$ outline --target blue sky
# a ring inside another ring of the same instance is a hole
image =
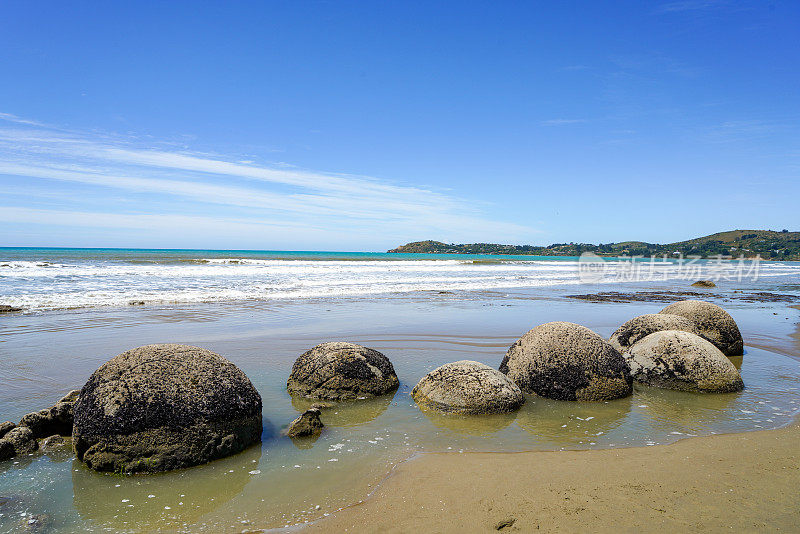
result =
[[[547,244],[554,242],[675,241],[734,228],[800,229],[800,49],[797,45],[798,2],[748,2],[687,0],[660,2],[10,2],[3,5],[0,36],[0,245],[363,250],[381,250],[416,239]]]

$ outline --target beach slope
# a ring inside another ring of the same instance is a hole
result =
[[[796,423],[784,429],[692,438],[663,446],[583,451],[504,453],[427,453],[398,466],[371,497],[309,527],[311,532],[469,532],[514,531],[579,532],[602,531],[629,532],[680,531],[684,532],[759,531],[796,531],[800,515],[800,426]]]

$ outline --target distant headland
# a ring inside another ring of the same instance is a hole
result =
[[[561,256],[578,256],[585,252],[592,252],[602,256],[639,256],[668,255],[699,256],[703,258],[714,258],[720,255],[737,258],[741,256],[748,258],[758,256],[766,260],[800,260],[800,232],[764,230],[731,230],[680,242],[665,244],[658,244],[635,241],[603,244],[573,243],[557,243],[546,246],[493,244],[489,243],[459,244],[449,244],[430,240],[409,243],[387,251],[389,253],[444,253]]]

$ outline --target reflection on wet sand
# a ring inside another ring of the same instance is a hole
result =
[[[261,444],[250,447],[239,454],[204,465],[183,470],[161,474],[128,476],[94,472],[77,460],[73,460],[72,479],[74,506],[81,517],[105,529],[121,529],[134,528],[138,531],[159,530],[174,530],[213,511],[240,494],[255,474],[262,453]]]
[[[321,419],[324,425],[335,427],[352,427],[359,426],[374,420],[386,411],[392,402],[397,392],[372,398],[358,400],[337,402],[329,401],[322,401],[295,396],[291,396],[291,404],[298,412],[302,413],[314,404],[322,404],[329,407],[322,408]]]
[[[488,435],[498,432],[509,426],[516,419],[517,413],[473,415],[443,414],[420,406],[420,411],[437,427],[459,434],[479,436]]]
[[[632,397],[603,402],[581,402],[553,400],[534,396],[527,396],[526,402],[520,410],[516,419],[518,426],[533,435],[541,442],[556,447],[568,447],[586,443],[592,439],[612,431],[623,422],[631,411]]]

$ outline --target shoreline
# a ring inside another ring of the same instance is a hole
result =
[[[593,450],[505,452],[421,452],[396,465],[365,499],[305,526],[303,532],[353,532],[357,531],[402,532],[433,530],[437,532],[544,530],[550,532],[600,531],[640,532],[667,529],[682,531],[761,530],[792,531],[800,518],[800,413],[795,413],[793,421],[779,428],[683,438],[670,444]],[[795,343],[795,350],[786,356],[800,357],[800,322],[790,337]]]
[[[798,444],[800,425],[797,420],[781,429],[692,437],[667,445],[618,449],[495,453],[423,453],[397,466],[368,498],[306,527],[304,531],[361,531],[404,532],[424,529],[445,532],[510,530],[581,531],[597,530],[650,531],[671,528],[689,531],[733,529],[740,530],[793,530],[798,518],[800,473]]]

